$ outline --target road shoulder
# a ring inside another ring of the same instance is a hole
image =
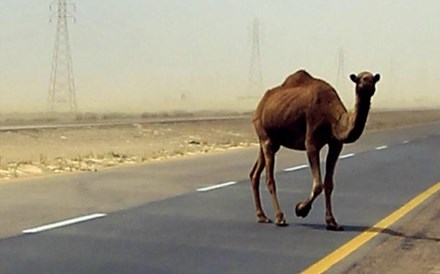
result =
[[[369,249],[367,254],[355,263],[344,272],[348,274],[361,273],[440,273],[440,264],[438,258],[438,254],[440,254],[440,220],[440,196],[438,192],[428,202],[424,203],[417,213],[405,220],[403,224],[392,230],[396,233],[389,233],[383,242],[376,246]]]

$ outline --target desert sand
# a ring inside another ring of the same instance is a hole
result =
[[[186,157],[219,151],[257,146],[257,140],[251,122],[251,113],[238,117],[222,118],[206,121],[152,122],[144,121],[140,122],[101,126],[93,125],[78,127],[64,127],[40,129],[8,130],[0,131],[0,182],[45,175],[72,172],[97,172],[101,169],[124,165],[145,163],[179,157]],[[418,111],[373,111],[369,117],[367,124],[367,131],[380,130],[431,122],[440,121],[440,110]]]

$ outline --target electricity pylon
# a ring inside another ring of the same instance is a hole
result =
[[[252,48],[250,66],[249,78],[248,89],[248,96],[253,97],[258,97],[263,91],[263,80],[261,63],[260,42],[260,37],[259,20],[255,18],[253,22],[252,39]]]
[[[52,63],[50,77],[48,100],[48,107],[49,111],[59,111],[64,112],[68,111],[73,112],[77,112],[76,96],[70,43],[68,28],[68,19],[75,19],[69,10],[75,8],[74,4],[69,1],[71,0],[56,0],[50,5],[50,9],[55,11],[54,17],[56,18],[56,31]]]
[[[345,73],[345,66],[344,61],[345,57],[344,55],[344,51],[342,47],[340,47],[338,53],[338,64],[336,80],[336,88],[340,94],[342,94],[346,95],[347,91],[348,74],[347,76]]]
[[[342,47],[340,47],[338,53],[338,65],[337,72],[336,85],[338,88],[342,88],[340,83],[344,83],[345,77],[346,77],[344,69],[344,51]],[[343,87],[343,84],[342,85]]]

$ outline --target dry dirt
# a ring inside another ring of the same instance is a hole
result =
[[[252,127],[250,115],[235,119],[222,119],[209,121],[153,123],[136,123],[113,126],[93,126],[73,128],[32,129],[8,131],[0,131],[0,181],[9,181],[19,178],[25,178],[57,173],[84,171],[97,171],[101,169],[120,165],[135,164],[224,150],[253,146],[257,145],[256,136]],[[376,130],[436,121],[440,121],[440,110],[433,111],[416,111],[374,112],[370,115],[367,126],[367,130]]]

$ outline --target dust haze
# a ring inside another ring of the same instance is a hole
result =
[[[76,19],[68,21],[78,108],[80,112],[110,113],[115,112],[132,113],[222,111],[246,112],[253,110],[264,91],[282,83],[287,76],[300,68],[308,70],[312,75],[327,81],[335,87],[348,108],[353,107],[354,91],[348,74],[368,70],[382,76],[372,103],[373,109],[434,109],[440,107],[440,98],[435,84],[440,75],[438,52],[440,45],[440,34],[436,28],[440,25],[440,4],[436,1],[424,1],[422,5],[411,1],[400,1],[398,6],[382,1],[339,1],[333,4],[323,0],[310,2],[222,1],[188,1],[184,4],[178,1],[148,1],[132,0],[124,3],[112,0],[104,7],[100,1],[75,0],[76,8],[72,15]],[[34,0],[5,0],[0,3],[0,67],[0,113],[35,113],[47,111],[49,77],[52,60],[56,24],[47,2]],[[252,23],[257,19],[259,23],[259,64],[264,82],[257,88],[252,88],[252,56],[256,54]]]

